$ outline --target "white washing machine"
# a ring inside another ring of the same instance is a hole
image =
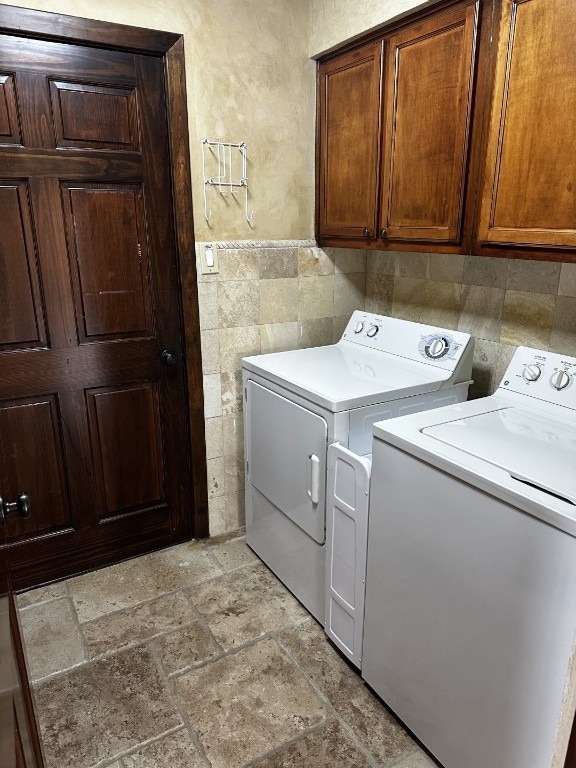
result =
[[[250,357],[243,359],[246,475],[246,540],[249,545],[319,622],[324,623],[324,611],[327,449],[330,443],[339,442],[361,455],[370,451],[374,421],[463,401],[467,396],[474,347],[470,335],[357,311],[352,316],[338,344]]]
[[[375,425],[370,509],[362,676],[446,768],[558,768],[563,765],[576,703],[576,358],[520,347],[494,396]]]

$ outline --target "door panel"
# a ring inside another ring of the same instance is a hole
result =
[[[76,147],[100,149],[138,150],[136,95],[134,88],[113,88],[108,86],[52,81],[50,85],[52,106],[55,120],[56,146],[61,147]]]
[[[384,154],[381,217],[387,240],[418,240],[458,242],[462,227],[474,67],[478,8],[476,3],[444,14],[440,14],[391,37],[388,47],[385,121],[387,133],[384,144]]]
[[[16,101],[14,85],[14,78],[12,74],[4,74],[0,73],[0,143],[20,143],[20,134],[19,130],[16,106]]]
[[[12,502],[22,490],[30,494],[34,520],[11,520],[12,559],[15,582],[18,588],[184,539],[190,534],[190,477],[180,300],[172,202],[163,59],[78,45],[27,40],[24,48],[16,37],[0,36],[0,68],[13,73],[25,147],[4,145],[0,162],[10,170],[0,192],[21,228],[1,235],[0,274],[9,273],[9,320],[2,327],[0,354],[0,432],[6,455],[2,462],[3,496]],[[159,355],[165,347],[176,354],[177,366],[163,367]]]
[[[0,488],[6,495],[6,489],[18,489],[16,493],[25,490],[34,501],[35,508],[44,511],[25,520],[13,514],[7,519],[6,531],[8,542],[17,541],[35,534],[45,533],[72,526],[70,497],[67,488],[65,473],[65,460],[60,432],[60,419],[57,396],[46,398],[0,404],[0,432],[2,439],[0,446]]]
[[[37,256],[35,251],[30,211],[28,202],[26,186],[24,182],[12,184],[0,180],[0,209],[4,218],[11,226],[0,227],[0,251],[4,254],[0,262],[0,305],[2,309],[0,316],[0,351],[14,347],[19,348],[46,345],[46,340],[43,315],[44,311],[39,285]]]
[[[93,455],[99,458],[98,468],[102,512],[101,519],[147,507],[162,505],[166,507],[166,492],[163,467],[158,390],[156,385],[145,383],[128,389],[87,392]]]
[[[64,185],[63,196],[66,213],[71,266],[76,294],[75,298],[77,325],[81,342],[97,340],[91,337],[105,336],[117,338],[128,334],[153,335],[152,320],[141,194],[139,188],[125,185],[91,188],[68,188]]]

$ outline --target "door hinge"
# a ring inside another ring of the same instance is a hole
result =
[[[139,261],[143,260],[142,259],[142,254],[141,245],[138,241],[137,246],[137,253]]]
[[[244,390],[245,402],[247,402],[247,387],[245,387]]]

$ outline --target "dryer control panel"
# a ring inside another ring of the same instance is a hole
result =
[[[464,357],[472,356],[473,342],[469,334],[453,330],[449,330],[361,311],[355,311],[347,325],[341,340],[380,352],[384,352],[431,365],[453,372]]]
[[[513,357],[499,386],[500,390],[512,391],[532,396],[541,400],[571,408],[576,410],[576,358],[556,353],[524,347],[519,347]]]

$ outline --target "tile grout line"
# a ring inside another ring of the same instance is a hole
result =
[[[276,641],[280,647],[297,668],[320,698],[328,703],[330,709],[335,719],[339,722],[343,729],[351,739],[355,746],[367,759],[372,768],[382,768],[382,763],[378,762],[374,756],[360,740],[352,727],[343,716],[339,714],[328,697],[301,667],[299,662],[286,645],[282,641],[278,635]],[[316,623],[313,617],[309,617],[311,621]],[[405,757],[405,754],[400,757]]]
[[[152,646],[149,650],[163,682],[169,698],[182,720],[184,728],[188,733],[201,758],[205,761],[206,766],[211,766],[211,762],[208,758],[203,744],[197,731],[193,728],[185,708],[181,704],[180,698],[176,693],[172,684],[172,679],[167,676],[160,659],[156,653],[156,649]]]

